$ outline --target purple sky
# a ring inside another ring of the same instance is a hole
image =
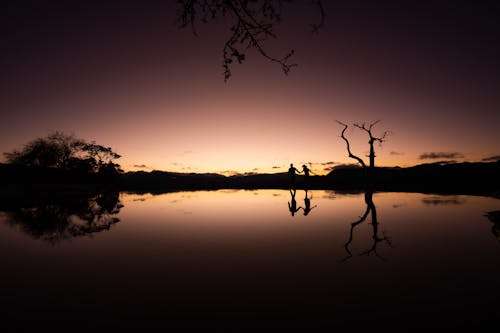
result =
[[[499,5],[449,1],[382,3],[353,1],[340,5],[325,0],[326,26],[317,34],[312,34],[308,25],[317,21],[318,13],[309,1],[297,1],[285,7],[282,24],[275,29],[278,38],[265,44],[270,53],[280,56],[295,48],[294,61],[300,65],[285,76],[279,67],[250,50],[244,63],[232,67],[233,75],[226,84],[223,79],[222,48],[229,35],[230,16],[216,23],[198,24],[196,38],[190,29],[177,29],[175,1],[153,2],[99,2],[85,1],[60,4],[38,1],[20,1],[2,5],[2,43],[0,90],[0,152],[10,151],[33,139],[57,130],[113,147],[123,158],[119,161],[126,170],[151,169],[191,172],[283,172],[290,163],[311,162],[318,174],[337,163],[349,163],[336,119],[349,123],[381,121],[375,128],[376,132],[391,130],[388,141],[378,148],[378,164],[403,166],[441,160],[476,161],[500,154],[500,65]],[[349,132],[356,152],[364,156],[368,148],[362,132]]]

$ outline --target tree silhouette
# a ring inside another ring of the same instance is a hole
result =
[[[291,68],[298,65],[290,62],[295,50],[291,50],[281,57],[274,56],[266,51],[264,44],[267,39],[277,37],[273,30],[282,20],[282,9],[285,4],[293,2],[289,0],[216,0],[179,0],[179,14],[178,18],[180,27],[184,28],[190,26],[196,35],[196,30],[195,26],[197,22],[205,23],[217,20],[222,17],[229,18],[231,23],[230,30],[231,35],[226,41],[222,49],[223,57],[224,80],[227,81],[231,75],[231,65],[236,61],[240,64],[245,60],[247,51],[251,49],[255,50],[266,59],[280,65],[284,73],[288,74]],[[311,24],[312,31],[316,32],[323,26],[325,15],[321,0],[313,0],[309,2],[318,9],[321,18],[317,24]]]
[[[344,134],[348,127],[348,125],[337,120],[338,123],[345,127],[343,129],[341,132],[341,138],[345,141],[348,154],[348,158],[349,157],[357,161],[362,167],[364,171],[366,179],[366,183],[367,189],[372,190],[375,172],[375,154],[374,143],[377,142],[382,145],[390,131],[386,131],[380,136],[375,136],[372,131],[374,126],[380,121],[376,121],[367,126],[365,123],[359,124],[357,123],[353,124],[354,127],[362,130],[368,135],[369,139],[368,143],[369,145],[369,165],[366,164],[363,159],[358,156],[353,154],[351,150],[349,141]]]
[[[349,157],[357,161],[363,168],[365,176],[365,189],[364,200],[366,204],[366,209],[364,214],[356,221],[351,224],[350,236],[348,241],[344,247],[348,255],[344,260],[351,258],[352,254],[349,247],[353,239],[354,228],[365,221],[370,214],[373,231],[372,237],[373,241],[372,247],[361,253],[361,255],[369,255],[374,254],[379,258],[383,259],[377,252],[377,246],[380,242],[385,241],[391,246],[390,238],[384,235],[383,237],[379,237],[378,232],[378,227],[379,223],[377,217],[377,213],[375,205],[373,201],[375,169],[375,151],[374,146],[375,142],[381,143],[384,142],[389,132],[385,131],[381,136],[375,136],[372,131],[374,126],[380,121],[376,121],[368,125],[364,123],[360,124],[356,123],[353,126],[365,132],[369,138],[368,142],[369,146],[369,164],[367,165],[363,159],[352,153],[349,141],[345,135],[348,125],[337,120],[337,122],[344,127],[341,132],[341,138],[344,140]]]
[[[9,163],[16,164],[20,164],[30,166],[65,168],[76,155],[83,143],[83,141],[77,139],[72,135],[67,135],[61,132],[55,132],[44,138],[38,138],[26,144],[21,151],[15,150],[11,152],[4,153]]]
[[[112,162],[121,157],[109,147],[104,147],[93,142],[89,143],[72,135],[68,135],[62,132],[57,131],[43,138],[38,138],[26,144],[21,151],[15,150],[3,154],[9,163],[29,166],[75,170],[85,172],[109,172],[110,170],[119,171],[119,165]]]

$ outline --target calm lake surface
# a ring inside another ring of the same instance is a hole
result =
[[[330,321],[348,326],[364,321],[386,325],[404,319],[423,326],[438,318],[442,325],[494,323],[498,317],[500,282],[500,245],[498,234],[500,228],[483,215],[489,211],[500,210],[500,199],[476,196],[448,196],[413,193],[374,193],[373,203],[377,210],[368,212],[365,220],[351,228],[351,224],[360,220],[368,209],[363,194],[342,194],[331,191],[309,191],[305,203],[305,191],[297,190],[295,196],[297,212],[293,213],[292,193],[284,190],[221,190],[217,191],[180,192],[157,195],[121,193],[112,199],[89,200],[87,206],[62,207],[51,205],[10,208],[0,212],[0,288],[3,321],[47,323],[68,321],[88,324],[111,323],[166,323],[185,320],[187,326],[208,322],[227,323],[233,318],[248,322],[254,319],[270,319],[277,323],[306,317],[315,323]],[[312,209],[304,214],[306,205]],[[377,224],[372,223],[375,212]]]

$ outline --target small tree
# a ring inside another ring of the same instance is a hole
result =
[[[112,162],[121,157],[110,148],[99,145],[94,142],[88,143],[84,140],[75,138],[73,135],[68,135],[61,132],[55,132],[44,138],[38,138],[26,144],[22,150],[15,150],[11,152],[4,153],[9,163],[30,166],[75,170],[83,172],[98,172],[104,169],[108,175],[112,168],[115,172],[120,170],[119,165]]]
[[[94,163],[96,171],[109,171],[110,169],[117,170],[118,165],[112,162],[116,159],[120,158],[122,156],[112,151],[112,147],[105,147],[101,145],[96,144],[94,140],[90,143],[83,144],[81,148],[82,152],[86,154],[87,158],[91,159]]]
[[[66,168],[70,161],[75,158],[84,141],[75,138],[73,135],[68,135],[57,131],[44,138],[38,138],[26,144],[21,151],[15,150],[4,154],[8,162],[14,164],[18,164],[30,166]]]

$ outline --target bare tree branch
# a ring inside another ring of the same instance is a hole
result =
[[[345,249],[348,254],[343,260],[342,258],[342,262],[347,260],[351,258],[352,254],[349,248],[349,247],[353,240],[353,235],[355,227],[360,224],[364,222],[366,219],[371,210],[369,205],[367,205],[366,209],[363,215],[356,221],[352,223],[351,224],[350,235],[349,239],[344,246]]]
[[[326,14],[323,7],[322,2],[321,0],[312,0],[313,4],[317,6],[319,11],[320,15],[319,23],[313,24],[310,25],[313,33],[318,33],[320,29],[324,27],[325,20]]]
[[[230,29],[231,35],[225,43],[222,51],[223,55],[224,80],[227,81],[231,75],[231,65],[236,61],[241,64],[246,58],[245,52],[251,49],[255,50],[262,56],[272,62],[279,64],[285,75],[298,64],[289,62],[295,51],[291,50],[281,57],[274,56],[265,51],[264,42],[270,38],[277,38],[272,29],[281,22],[281,11],[284,3],[293,2],[289,0],[261,0],[257,1],[241,0],[177,0],[180,8],[178,15],[178,22],[180,29],[190,26],[196,36],[195,22],[199,21],[204,23],[228,16],[233,21]],[[313,0],[311,4],[317,7],[320,14],[320,19],[319,23],[311,25],[314,33],[324,26],[325,12],[321,0]]]
[[[349,157],[354,159],[360,163],[364,170],[366,168],[366,164],[365,163],[361,158],[357,156],[352,153],[350,148],[350,144],[348,140],[345,136],[345,132],[348,127],[348,125],[337,120],[335,121],[344,127],[342,131],[340,137],[345,141],[348,154]]]
[[[249,9],[246,2],[238,0],[236,1],[227,1],[228,7],[237,19],[236,25],[231,28],[234,32],[232,37],[226,43],[223,50],[224,60],[223,59],[224,76],[226,82],[231,75],[230,66],[232,62],[232,58],[236,58],[240,64],[245,58],[245,54],[235,44],[246,44],[245,50],[253,48],[257,50],[263,57],[269,60],[280,64],[284,73],[287,75],[291,68],[297,66],[295,63],[289,64],[288,60],[294,53],[293,49],[280,59],[269,55],[263,47],[262,43],[269,37],[277,38],[271,29],[273,25],[280,22],[280,15],[275,15],[268,17],[263,13],[264,18],[271,20],[269,22],[259,21],[256,19],[257,12]]]
[[[385,139],[390,132],[389,131],[385,131],[380,137],[377,137],[373,135],[372,130],[373,126],[374,126],[381,121],[379,120],[376,121],[372,123],[367,127],[365,123],[360,124],[356,123],[352,125],[368,133],[370,139],[369,143],[371,144],[376,141],[380,142],[381,143],[385,141]]]
[[[353,126],[360,129],[368,134],[369,138],[368,144],[369,144],[370,151],[368,156],[369,158],[368,180],[370,181],[374,180],[372,178],[375,166],[375,156],[376,158],[374,147],[374,143],[377,142],[380,144],[385,141],[386,138],[390,131],[385,131],[382,136],[374,136],[372,132],[373,127],[380,121],[378,120],[367,126],[365,123],[360,124],[358,123],[354,123]],[[347,125],[338,121],[337,122],[344,126],[341,137],[348,143],[347,139],[345,137],[344,133],[347,127]],[[348,144],[348,148],[349,158],[352,154]],[[366,164],[363,164],[363,167],[366,168]]]

